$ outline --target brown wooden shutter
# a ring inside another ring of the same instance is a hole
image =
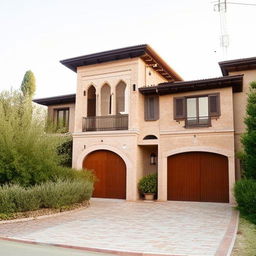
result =
[[[174,98],[174,118],[175,120],[184,119],[185,117],[185,97],[181,97],[179,98]]]
[[[149,96],[145,96],[144,101],[144,107],[145,121],[151,121],[158,120],[159,118],[159,97],[155,95],[151,95]]]
[[[217,94],[210,94],[209,97],[209,116],[211,117],[215,117],[220,116],[220,97],[219,93],[215,93]]]

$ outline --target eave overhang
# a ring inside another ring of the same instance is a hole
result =
[[[102,63],[119,60],[140,57],[147,65],[151,67],[168,81],[182,81],[183,79],[147,44],[132,46],[113,50],[96,53],[77,57],[63,60],[59,62],[73,71],[76,72],[78,67]]]
[[[256,57],[252,57],[250,58],[237,59],[233,60],[219,62],[219,65],[221,69],[223,75],[225,76],[229,75],[229,72],[242,71],[247,70],[251,70],[256,69]]]
[[[66,104],[75,103],[76,99],[76,94],[67,94],[69,95],[64,95],[51,97],[36,99],[35,99],[32,101],[41,105],[49,106],[54,105]]]
[[[206,79],[189,81],[183,81],[168,83],[163,83],[156,85],[158,86],[143,87],[139,88],[139,90],[142,94],[146,95],[150,95],[155,94],[162,95],[180,93],[194,91],[206,90],[219,88],[232,87],[234,93],[235,92],[241,92],[243,88],[243,75],[238,75],[234,76],[227,76],[223,77]]]

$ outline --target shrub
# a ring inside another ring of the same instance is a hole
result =
[[[51,182],[48,182],[44,184],[40,185],[36,187],[36,192],[41,198],[41,207],[46,208],[59,208],[63,206],[71,205],[75,203],[79,203],[85,200],[90,199],[92,192],[93,187],[91,182],[79,180],[71,181],[65,180],[67,181],[60,181],[55,183]]]
[[[25,188],[18,185],[5,185],[0,187],[0,214],[6,214],[25,211],[36,210],[42,208],[60,208],[64,206],[68,206],[73,204],[82,202],[86,200],[89,200],[92,194],[93,186],[93,182],[84,178],[76,178],[73,180],[59,180],[55,182],[48,182],[30,187]]]
[[[63,166],[68,167],[72,167],[72,147],[73,143],[71,135],[70,137],[68,137],[66,141],[65,141],[60,145],[57,148],[57,154],[62,157],[60,164]]]
[[[138,188],[141,193],[157,193],[157,175],[155,172],[154,174],[150,174],[141,178],[138,184]]]
[[[251,179],[242,179],[238,181],[237,181],[234,188],[234,192],[236,200],[238,204],[238,209],[240,210],[241,214],[251,221],[256,224],[256,181]]]
[[[43,183],[54,178],[59,170],[58,168],[63,158],[57,154],[56,148],[65,141],[65,136],[54,136],[45,133],[45,115],[39,109],[32,105],[31,99],[24,96],[19,91],[1,92],[0,95],[0,185],[3,184],[15,183],[24,186],[28,186]]]
[[[14,208],[13,208],[15,212],[27,211],[34,210],[38,210],[40,207],[40,197],[36,192],[35,194],[35,189],[32,187],[27,189],[18,185],[11,185],[13,186],[9,186],[9,192],[11,196],[11,199],[14,205]]]

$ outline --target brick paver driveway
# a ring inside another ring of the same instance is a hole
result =
[[[121,200],[113,200],[93,199],[89,208],[73,212],[66,213],[56,217],[52,217],[24,222],[4,224],[0,224],[0,237],[8,237],[25,240],[47,243],[60,244],[91,248],[96,248],[112,250],[116,251],[171,255],[201,255],[205,256],[216,255],[225,255],[223,248],[232,240],[233,232],[230,233],[230,226],[235,226],[235,212],[229,204],[211,203],[183,202],[128,202]]]

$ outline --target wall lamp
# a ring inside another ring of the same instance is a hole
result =
[[[151,153],[150,158],[150,165],[156,165],[157,159],[157,157],[155,153]]]

